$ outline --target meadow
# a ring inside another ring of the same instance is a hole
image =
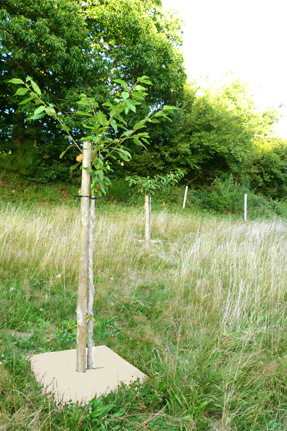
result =
[[[26,359],[27,354],[76,348],[76,311],[78,276],[80,211],[78,205],[19,205],[1,202],[0,214],[0,430],[24,431],[73,430],[211,430],[216,431],[287,430],[287,291],[287,223],[281,219],[243,221],[239,218],[194,213],[189,209],[157,207],[152,212],[151,250],[149,254],[144,253],[144,213],[142,205],[135,207],[109,203],[100,205],[96,212],[95,243],[95,322],[94,341],[96,345],[105,344],[148,375],[148,380],[144,385],[134,384],[129,388],[120,387],[118,391],[82,407],[71,404],[60,410],[51,396],[43,396]]]

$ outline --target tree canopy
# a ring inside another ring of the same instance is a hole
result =
[[[247,176],[255,159],[259,162],[259,148],[264,149],[271,146],[267,142],[278,138],[274,128],[279,115],[273,110],[260,111],[256,108],[253,100],[248,91],[248,86],[237,79],[232,82],[218,87],[199,88],[196,84],[187,84],[182,95],[178,100],[178,108],[172,115],[173,123],[166,122],[157,129],[153,136],[154,140],[146,153],[136,159],[133,168],[147,175],[156,170],[160,172],[169,169],[181,168],[186,171],[186,177],[198,184],[209,183],[218,177],[225,177],[232,173],[238,180],[243,176]]]
[[[34,170],[40,161],[45,164],[50,175],[55,165],[57,172],[59,167],[58,157],[65,144],[62,133],[57,127],[53,119],[39,120],[38,124],[24,123],[25,112],[33,107],[27,105],[17,108],[18,98],[10,100],[15,88],[6,84],[9,78],[17,77],[23,79],[30,75],[47,94],[48,101],[56,105],[59,111],[68,111],[81,92],[89,93],[102,102],[108,94],[112,78],[121,78],[132,85],[138,76],[147,75],[152,77],[153,88],[145,110],[150,106],[160,107],[165,103],[169,103],[176,93],[183,85],[185,78],[182,56],[178,49],[180,42],[180,21],[170,15],[164,14],[158,1],[126,0],[97,1],[37,0],[7,0],[0,13],[1,45],[1,54],[0,59],[2,70],[0,78],[1,144],[0,150],[2,154],[0,164],[28,173]],[[79,120],[75,128],[82,128]]]

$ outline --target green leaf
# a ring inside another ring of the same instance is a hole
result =
[[[81,163],[82,162],[79,162],[74,165],[70,167],[70,171],[72,171],[76,169]],[[61,157],[63,153],[62,153],[60,157]],[[67,151],[66,149],[65,152]]]
[[[85,167],[84,170],[89,173],[92,174],[93,174],[93,170],[91,168]]]
[[[118,107],[113,107],[110,112],[110,118],[116,116],[117,112],[119,111]]]
[[[131,155],[128,151],[124,150],[121,148],[117,148],[116,150],[119,154],[120,157],[125,161],[129,161],[131,159]]]
[[[102,182],[104,179],[104,174],[103,170],[99,170],[99,169],[95,171],[94,174],[95,175],[97,175]]]
[[[25,99],[19,103],[19,105],[23,105],[28,103],[32,100],[34,99],[33,95],[32,97],[30,97],[26,99]]]
[[[92,135],[87,136],[83,137],[79,140],[83,142],[93,140],[94,138],[94,136]]]
[[[17,78],[14,78],[10,80],[7,82],[14,84],[24,84],[24,80],[23,82],[22,80]]]
[[[55,116],[56,114],[55,109],[52,107],[49,107],[45,108],[45,110],[47,114],[47,115],[51,116]]]
[[[82,111],[76,111],[75,114],[81,116],[92,117],[92,115],[90,113]]]
[[[140,141],[139,139],[134,137],[133,140],[135,144],[144,148],[146,148]]]
[[[134,132],[131,130],[126,130],[123,134],[122,132],[122,136],[129,136]]]
[[[137,92],[133,93],[132,94],[132,98],[136,99],[134,100],[142,101],[144,100],[146,95],[147,95],[147,93]]]
[[[29,90],[26,88],[19,88],[14,95],[15,96],[19,95],[22,96],[26,94]]]
[[[154,114],[155,117],[163,117],[168,120],[171,121],[173,121],[162,111],[160,111]]]
[[[153,85],[151,81],[150,81],[148,76],[143,76],[139,78],[138,77],[138,81],[148,85]]]
[[[37,120],[42,118],[46,115],[44,114],[38,114],[36,115],[32,115],[32,116],[27,119],[29,120]]]
[[[146,127],[146,125],[145,125],[147,121],[145,118],[144,120],[142,120],[138,122],[133,126],[133,130],[141,129],[142,128]]]
[[[76,102],[78,105],[85,106],[90,106],[90,104],[88,100],[86,99],[82,99]]]
[[[176,110],[178,110],[178,108],[174,106],[165,105],[163,108],[163,110],[171,111]]]
[[[96,162],[96,167],[99,168],[103,168],[104,164],[100,157],[97,157]]]
[[[99,110],[96,117],[102,126],[104,126],[108,124],[108,121],[105,115],[100,111]]]
[[[128,107],[134,112],[136,112],[136,108],[131,102],[131,101],[126,99],[125,102]]]
[[[137,85],[134,87],[133,88],[134,91],[138,91],[141,92],[146,90],[146,88],[140,85]],[[145,94],[147,94],[146,92]]]
[[[128,84],[124,81],[120,79],[116,79],[112,81],[116,83],[117,83],[125,87],[126,88],[128,88]]]
[[[70,145],[61,153],[59,158],[62,158],[69,149],[73,147],[74,146]]]
[[[125,92],[122,92],[121,95],[123,99],[128,99],[129,97],[129,93]]]
[[[138,133],[133,135],[133,139],[135,136],[135,138],[142,139],[145,137],[145,138],[149,138],[149,134],[146,132],[140,132]]]
[[[116,134],[118,129],[118,128],[117,124],[115,120],[112,120],[111,125],[115,132]]]
[[[119,113],[117,116],[117,119],[120,121],[122,121],[120,122],[126,126],[127,126],[127,123]]]
[[[32,80],[31,79],[31,83],[32,87],[36,94],[40,95],[39,96],[41,95],[41,91],[38,85]]]
[[[41,106],[37,108],[34,112],[34,115],[37,115],[45,110],[47,108],[45,106],[41,105]]]
[[[121,153],[119,153],[119,155],[124,161],[128,161],[131,159],[129,158],[125,155]]]

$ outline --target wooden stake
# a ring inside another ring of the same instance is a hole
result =
[[[247,194],[244,194],[244,220],[247,221]]]
[[[188,186],[186,186],[185,191],[183,205],[183,210],[185,208],[187,196]]]
[[[148,252],[150,248],[150,227],[151,211],[150,206],[151,208],[151,196],[146,194],[145,197],[145,251]]]
[[[88,276],[89,246],[89,219],[90,173],[85,170],[85,168],[91,168],[91,143],[85,141],[83,151],[82,177],[81,194],[81,215],[80,238],[80,254],[79,277],[77,312],[77,350],[76,354],[77,358],[76,367],[76,372],[86,372],[86,349],[87,327],[87,298]]]
[[[87,364],[87,368],[92,370],[93,366],[93,359],[92,355],[93,341],[94,313],[93,309],[94,303],[94,299],[95,291],[94,284],[93,261],[94,255],[93,251],[94,247],[94,233],[95,211],[95,199],[91,199],[90,214],[89,237],[89,288],[88,311],[88,343]],[[94,193],[92,191],[92,198],[94,197]]]

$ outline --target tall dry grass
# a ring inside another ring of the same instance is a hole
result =
[[[268,320],[276,314],[278,322],[282,319],[286,301],[287,227],[284,221],[267,221],[245,222],[195,216],[186,213],[170,214],[166,211],[154,212],[152,223],[152,248],[148,257],[144,252],[143,244],[144,214],[139,210],[129,210],[120,208],[97,214],[95,232],[95,272],[100,280],[98,294],[105,294],[113,285],[113,296],[130,298],[139,290],[141,285],[150,285],[152,290],[158,286],[164,286],[159,292],[165,304],[166,314],[172,316],[178,315],[183,325],[192,328],[194,324],[202,326],[215,315],[219,320],[220,328],[225,331],[229,328],[240,329],[245,326],[266,328]],[[45,279],[45,283],[52,285],[56,277],[61,275],[61,282],[64,289],[66,279],[73,280],[73,289],[77,287],[79,251],[79,212],[78,208],[58,207],[51,210],[45,209],[34,211],[22,208],[3,209],[0,213],[0,240],[1,278],[7,280],[11,275],[20,282],[26,284],[38,277]]]
[[[169,407],[171,415],[178,407],[178,398],[185,406],[184,396],[191,404],[191,388],[201,400],[207,400],[204,409],[198,411],[199,419],[206,410],[206,417],[231,429],[256,429],[257,423],[266,423],[265,429],[272,429],[273,417],[283,426],[282,409],[285,405],[282,386],[287,368],[286,342],[287,224],[283,221],[255,221],[249,222],[197,215],[187,212],[154,211],[152,215],[152,241],[149,256],[144,251],[144,212],[139,209],[108,206],[97,211],[95,227],[95,260],[97,319],[111,322],[115,325],[112,336],[107,340],[118,352],[134,362],[150,375],[160,375],[171,387]],[[3,208],[0,213],[0,233],[1,289],[9,289],[15,285],[31,300],[49,301],[55,293],[76,292],[77,286],[79,251],[79,209],[62,206],[51,209]],[[37,279],[42,280],[36,295],[33,290]],[[267,404],[273,404],[266,419]],[[196,421],[196,406],[192,417]],[[95,342],[99,341],[96,331]]]

